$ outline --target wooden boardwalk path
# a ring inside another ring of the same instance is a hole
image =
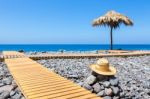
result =
[[[71,53],[73,54],[66,53],[58,54],[54,54],[46,53],[34,55],[26,55],[26,57],[30,58],[34,60],[46,59],[65,58],[67,59],[68,57],[68,59],[73,58],[94,58],[109,57],[120,57],[135,56],[150,55],[150,51],[117,51],[113,50],[115,51],[109,51],[110,53],[105,54],[101,53],[97,54],[93,54],[91,53],[92,54],[85,53],[87,54],[78,53],[80,54],[75,54]],[[3,61],[5,57],[6,58],[14,58],[25,57],[25,56],[23,53],[19,53],[16,55],[15,53],[17,52],[13,51],[8,52],[7,50],[6,54],[4,51],[4,55],[0,55],[0,61]],[[11,54],[11,55],[9,54],[10,52]]]
[[[101,98],[96,96],[96,95],[85,89],[76,84],[71,81],[66,79],[57,74],[52,71],[49,70],[38,63],[29,58],[24,55],[17,52],[10,52],[4,51],[3,53],[5,58],[5,62],[19,87],[26,98],[27,99],[101,99]],[[15,58],[13,58],[11,57],[15,56]]]
[[[59,58],[94,58],[109,57],[117,57],[132,56],[137,56],[146,55],[150,55],[150,51],[133,51],[135,52],[121,53],[115,53],[101,54],[103,53],[95,54],[66,54],[68,53],[64,54],[49,54],[49,53],[34,55],[29,55],[26,57],[28,57],[35,60],[44,59]]]

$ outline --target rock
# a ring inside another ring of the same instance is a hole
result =
[[[1,72],[0,70],[0,77],[2,77],[6,75],[6,74],[3,69]]]
[[[143,87],[146,88],[150,89],[150,82],[148,81],[144,81],[143,83]]]
[[[0,71],[4,71],[3,70],[3,67],[0,67]],[[1,65],[1,64],[0,63],[0,65]],[[2,72],[0,72],[0,73],[1,73]]]
[[[89,84],[85,83],[84,82],[83,87],[88,90],[93,91],[93,89]]]
[[[11,97],[14,99],[20,99],[22,97],[21,94],[16,93],[16,94]]]
[[[5,85],[1,87],[0,86],[0,91],[4,90],[5,91],[11,91],[12,89],[12,85]]]
[[[105,97],[102,98],[104,99],[113,99],[109,96],[105,96]]]
[[[12,84],[12,88],[13,86],[12,90],[13,90],[18,87],[15,81],[13,79]]]
[[[125,96],[125,93],[123,92],[122,92],[118,95],[122,98],[126,97]]]
[[[96,80],[96,77],[92,75],[91,75],[86,79],[85,83],[89,84],[90,85],[94,84]]]
[[[119,96],[114,96],[113,99],[120,99]]]
[[[20,50],[17,52],[23,53],[25,51],[21,49],[22,50]]]
[[[101,90],[104,90],[105,89],[103,85],[101,85]]]
[[[16,92],[15,91],[11,91],[10,93],[10,97],[11,96],[15,95]]]
[[[46,63],[46,60],[41,60],[40,62],[42,65]]]
[[[0,99],[4,99],[1,95],[0,98]]]
[[[108,88],[110,86],[110,82],[108,81],[106,81],[103,83],[104,87]]]
[[[2,94],[4,91],[5,90],[0,90],[0,94]],[[0,97],[0,99],[1,99],[1,98]]]
[[[11,74],[9,73],[7,73],[7,76],[11,76]]]
[[[101,89],[101,87],[99,83],[97,83],[93,85],[94,91],[94,92],[98,93]]]
[[[125,97],[126,97],[130,99],[131,99],[135,96],[131,93],[133,92],[127,92],[125,93]]]
[[[12,82],[10,78],[4,78],[2,81],[4,85],[10,85]]]
[[[2,99],[8,99],[10,96],[10,92],[8,91],[4,91],[1,95]]]
[[[120,81],[116,78],[117,79],[111,79],[109,80],[111,85],[113,86],[117,86],[119,82]]]
[[[79,82],[78,85],[83,86],[83,82]]]
[[[15,90],[17,93],[21,92],[18,86]]]
[[[100,91],[98,94],[97,92],[97,96],[99,96],[103,97],[105,95],[105,91],[104,90]]]
[[[60,48],[59,52],[64,53],[65,50],[61,49]]]
[[[146,93],[149,95],[150,97],[150,91]]]
[[[0,87],[4,86],[4,84],[2,83],[0,83]]]
[[[79,76],[77,75],[67,75],[67,78],[79,78]]]
[[[48,53],[46,51],[42,51],[41,53]]]
[[[117,87],[111,87],[114,94],[117,95],[119,92],[119,88]]]
[[[105,91],[106,95],[111,96],[112,94],[112,89],[110,88],[105,88]]]

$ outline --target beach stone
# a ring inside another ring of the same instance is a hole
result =
[[[4,91],[5,90],[0,90],[0,94],[2,94]]]
[[[14,99],[19,99],[23,96],[22,95],[17,93],[11,97]]]
[[[17,91],[15,92],[20,93],[21,92],[18,86],[14,91]]]
[[[116,78],[117,79],[110,79],[109,81],[112,86],[117,86],[119,82],[120,81]]]
[[[0,87],[4,86],[4,84],[2,83],[0,83]]]
[[[105,91],[106,95],[111,96],[112,94],[113,93],[111,88],[105,88]]]
[[[150,82],[148,81],[144,81],[143,83],[143,87],[146,88],[150,89]]]
[[[79,76],[74,74],[75,75],[67,75],[67,78],[79,78]]]
[[[95,83],[93,86],[94,90],[94,92],[98,93],[101,89],[101,87],[99,83]]]
[[[91,87],[89,84],[85,83],[84,82],[83,87],[88,90],[93,91],[92,85]]]
[[[104,99],[113,99],[109,96],[105,96],[105,97],[102,98]]]
[[[16,92],[15,91],[11,91],[10,93],[10,97],[11,96],[15,95]]]
[[[12,90],[13,90],[18,87],[15,81],[13,79],[12,84]]]
[[[106,88],[110,87],[110,82],[109,81],[105,81],[103,84],[105,88],[106,86]]]
[[[3,82],[4,85],[10,85],[12,82],[10,78],[4,78],[2,82]]]
[[[9,91],[5,91],[1,94],[1,98],[4,99],[8,99],[10,96],[10,92]]]
[[[42,51],[41,53],[48,53],[46,51]]]
[[[17,51],[21,53],[25,52],[22,48],[21,50]]]
[[[117,87],[111,87],[114,94],[117,95],[119,92],[119,88]]]
[[[149,95],[150,97],[150,91],[146,93]]]
[[[4,71],[3,70],[3,67],[0,67],[0,71]],[[0,65],[1,65],[1,64],[0,63]],[[0,73],[1,73],[2,72],[0,72]]]
[[[41,60],[41,62],[40,62],[42,65],[46,63],[46,60]]]
[[[78,85],[83,86],[84,83],[83,82],[79,82]]]
[[[104,90],[100,91],[98,94],[97,92],[97,96],[99,96],[103,97],[105,95],[105,91]]]
[[[101,90],[104,90],[106,88],[102,85],[100,85]]]
[[[6,73],[5,73],[3,69],[1,72],[0,70],[0,75],[1,77],[5,76]]]
[[[91,75],[86,79],[85,83],[86,83],[90,85],[94,84],[96,81],[96,77],[92,75]]]
[[[120,99],[119,96],[114,96],[113,99]]]

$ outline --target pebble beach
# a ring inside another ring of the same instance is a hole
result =
[[[109,60],[109,63],[117,69],[117,74],[115,75],[115,79],[114,81],[110,79],[104,82],[98,82],[92,74],[91,76],[92,70],[88,67],[92,64],[94,64],[97,62],[98,58],[89,58],[69,59],[57,59],[37,60],[37,62],[41,64],[45,67],[70,80],[89,90],[94,93],[95,93],[99,96],[103,97],[105,99],[150,99],[150,56],[137,56],[133,57],[104,57]],[[13,79],[13,78],[6,66],[5,63],[1,62],[0,65],[0,99],[25,99],[17,85]],[[116,82],[117,86],[117,87],[111,83]],[[31,53],[26,53],[29,54],[35,54],[35,53],[35,52]],[[36,53],[37,54],[39,54],[40,53]],[[90,52],[93,53],[95,52]]]
[[[117,73],[115,76],[119,81],[119,85],[123,91],[122,92],[122,96],[115,97],[114,99],[118,99],[122,97],[122,99],[150,99],[150,56],[139,56],[135,57],[106,57],[109,61],[111,65],[112,65],[117,69]],[[94,64],[99,59],[90,59],[84,58],[82,59],[55,59],[43,60],[39,60],[38,62],[43,65],[47,68],[59,74],[64,77],[69,79],[82,86],[86,79],[91,76],[91,71],[89,67],[90,64]],[[112,99],[111,95],[108,97],[106,99]],[[91,91],[94,92],[94,89]]]

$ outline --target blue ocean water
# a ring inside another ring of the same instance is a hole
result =
[[[20,45],[22,44],[18,45],[19,44],[15,45],[16,44],[12,45],[13,44],[9,45],[11,44],[7,45],[9,44],[6,45],[2,44],[4,45],[0,45],[0,51],[9,50],[15,50],[19,51],[17,50],[32,51],[58,51],[62,49],[68,51],[84,51],[99,50],[108,50],[110,46],[108,45],[104,45],[88,44],[36,44],[30,45],[32,44]],[[114,49],[132,50],[150,50],[150,45],[114,45]]]

